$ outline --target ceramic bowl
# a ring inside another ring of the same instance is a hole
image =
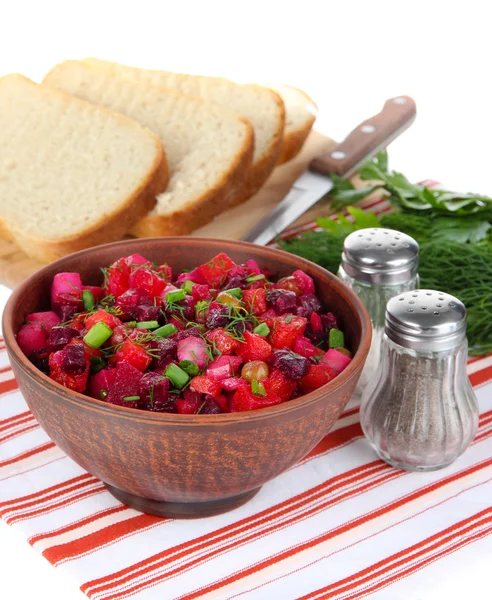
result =
[[[224,512],[239,506],[254,496],[263,485],[294,465],[314,448],[330,430],[346,405],[359,379],[371,342],[370,318],[358,297],[334,275],[310,262],[280,250],[235,241],[181,237],[168,237],[124,241],[96,247],[70,255],[48,265],[29,277],[10,297],[3,316],[3,330],[10,361],[21,390],[31,411],[51,439],[81,467],[102,480],[112,494],[124,503],[147,513],[176,518],[207,516]],[[79,271],[85,284],[99,285],[102,279],[100,267],[107,266],[122,256],[137,253],[158,263],[169,262],[175,274],[207,261],[220,252],[225,252],[239,264],[252,257],[276,277],[286,276],[300,268],[314,278],[318,296],[340,321],[350,348],[355,353],[352,362],[339,376],[323,387],[302,397],[268,408],[247,412],[212,415],[186,415],[148,412],[109,404],[72,391],[53,381],[30,363],[17,344],[15,336],[28,313],[49,309],[50,287],[54,274],[64,271]]]

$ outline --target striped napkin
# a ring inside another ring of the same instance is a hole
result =
[[[333,429],[304,460],[268,484],[248,504],[225,515],[191,521],[163,519],[139,513],[114,500],[99,480],[82,470],[51,442],[28,410],[8,364],[4,344],[0,340],[0,517],[17,531],[56,568],[66,573],[91,600],[113,600],[132,597],[144,600],[242,599],[276,600],[354,599],[368,597],[379,599],[432,598],[450,570],[458,568],[464,578],[492,552],[492,475],[492,356],[470,359],[467,369],[479,400],[481,413],[478,434],[468,451],[448,468],[431,473],[410,473],[396,470],[377,458],[362,435],[356,401],[351,401]],[[365,203],[377,213],[389,209],[384,199]]]

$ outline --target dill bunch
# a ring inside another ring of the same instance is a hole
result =
[[[470,354],[481,355],[492,353],[492,251],[487,244],[468,244],[446,240],[433,240],[423,243],[420,247],[419,271],[422,288],[442,290],[459,298],[465,305],[468,311],[467,326],[467,334],[470,345]]]
[[[286,251],[311,261],[323,267],[332,273],[336,274],[341,261],[344,240],[346,236],[345,234],[335,234],[325,230],[320,231],[307,231],[300,236],[279,242],[279,247]]]

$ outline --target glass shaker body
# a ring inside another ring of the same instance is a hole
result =
[[[360,396],[366,386],[371,382],[379,363],[381,339],[384,328],[386,305],[389,300],[399,294],[419,287],[418,267],[419,247],[416,241],[408,235],[393,230],[381,228],[357,230],[345,238],[343,253],[338,275],[360,298],[368,311],[373,327],[372,341],[370,350],[355,392],[355,396]]]
[[[395,467],[407,470],[422,471],[439,469],[450,464],[469,446],[477,431],[479,412],[477,401],[466,371],[468,350],[466,337],[459,338],[457,331],[452,333],[455,337],[451,347],[439,340],[432,346],[432,336],[416,347],[405,347],[398,342],[398,336],[388,330],[388,321],[382,337],[380,365],[373,380],[363,392],[360,411],[362,428],[368,440],[381,458]],[[457,300],[443,294],[437,304],[442,305]],[[389,303],[388,308],[401,298],[417,296],[405,293]],[[412,336],[407,331],[404,343],[412,346]],[[432,310],[437,320],[439,310]],[[418,299],[416,308],[410,310],[418,312]],[[421,289],[421,294],[430,292]]]
[[[373,379],[380,362],[380,350],[382,338],[384,330],[386,306],[388,301],[392,298],[404,292],[419,288],[419,277],[416,273],[406,281],[392,285],[374,284],[359,280],[352,277],[346,273],[341,265],[338,272],[338,277],[352,289],[362,301],[368,311],[372,324],[372,340],[370,350],[356,389],[356,394],[361,394],[365,388]]]

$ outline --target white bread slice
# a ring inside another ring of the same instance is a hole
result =
[[[278,94],[267,88],[253,84],[241,85],[222,78],[189,75],[157,70],[149,70],[126,66],[96,59],[86,59],[87,64],[105,69],[115,75],[130,77],[138,81],[170,88],[194,95],[244,117],[250,121],[254,129],[255,143],[253,161],[243,188],[237,192],[234,204],[247,200],[263,185],[275,166],[281,145],[285,121],[285,111],[282,100]]]
[[[218,214],[230,207],[232,194],[237,185],[241,185],[251,162],[253,150],[253,132],[250,124],[243,119],[225,111],[198,98],[167,89],[112,75],[107,71],[79,61],[67,61],[55,66],[45,78],[43,85],[55,87],[73,95],[126,115],[155,132],[161,139],[166,149],[171,175],[167,190],[158,197],[158,201],[154,209],[135,226],[133,233],[141,237],[186,234],[207,223]]]
[[[317,108],[314,102],[309,96],[299,89],[285,85],[269,85],[269,87],[275,91],[281,96],[285,106],[286,114],[286,119],[281,150],[277,159],[277,165],[283,164],[296,156],[300,151],[316,120]]]
[[[20,75],[8,75],[0,80],[0,233],[16,242],[29,256],[46,262],[87,247],[119,239],[145,214],[155,205],[155,195],[165,189],[168,178],[167,164],[161,143],[156,136],[133,121],[48,87],[36,84]]]

